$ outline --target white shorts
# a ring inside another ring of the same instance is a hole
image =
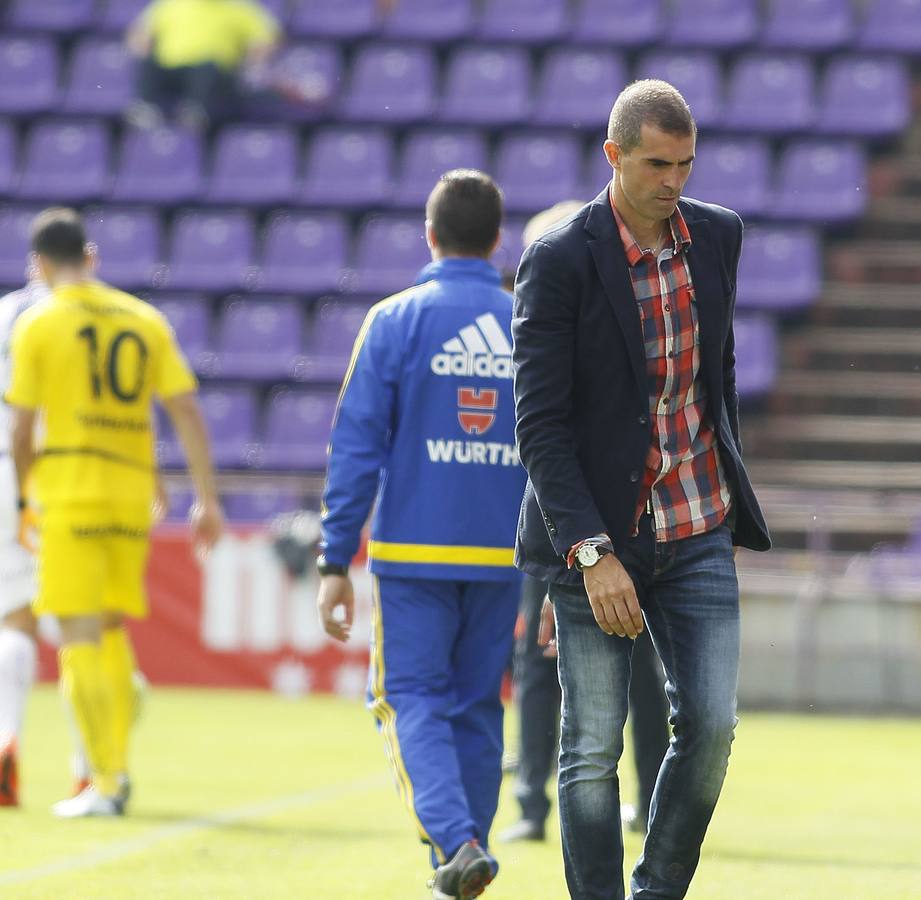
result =
[[[36,593],[36,560],[18,541],[19,517],[17,506],[18,492],[13,461],[9,455],[0,455],[0,618],[13,611],[30,605]]]

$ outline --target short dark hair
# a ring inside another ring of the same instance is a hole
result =
[[[470,256],[488,256],[498,237],[503,211],[502,194],[496,183],[485,173],[472,169],[454,169],[443,174],[429,196],[426,205],[426,218],[431,224],[438,245],[444,253]]]
[[[607,137],[618,144],[624,153],[629,153],[640,144],[642,124],[650,124],[670,135],[696,135],[696,124],[688,104],[678,90],[667,82],[656,79],[644,79],[632,83],[623,90],[614,103],[609,120]]]
[[[32,251],[58,264],[79,264],[85,259],[87,238],[83,222],[80,216],[75,210],[61,207],[54,207],[41,211],[33,221],[30,230]]]

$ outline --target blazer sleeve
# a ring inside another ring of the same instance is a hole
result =
[[[742,451],[738,412],[739,402],[736,381],[734,342],[734,313],[738,268],[743,242],[743,224],[738,216],[734,214],[734,240],[727,255],[731,288],[727,303],[726,313],[728,321],[727,337],[724,345],[723,362],[723,377],[724,403],[727,413],[731,432],[740,455]]]
[[[564,557],[576,542],[606,531],[577,457],[575,436],[571,427],[574,384],[573,379],[577,314],[581,289],[580,280],[566,260],[562,249],[538,240],[527,249],[518,270],[512,328],[514,347],[516,415],[516,435],[522,462],[528,473],[555,551]]]

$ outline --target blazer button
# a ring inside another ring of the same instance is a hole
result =
[[[648,416],[645,414],[641,414],[638,418],[638,423],[642,425],[643,425],[647,424],[648,420]]]
[[[639,481],[640,475],[639,471],[634,470],[629,473],[629,478],[631,482],[635,483]]]

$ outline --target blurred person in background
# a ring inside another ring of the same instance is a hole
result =
[[[665,81],[645,80],[628,85],[614,102],[603,147],[614,177],[594,201],[527,247],[518,271],[513,319],[517,436],[529,479],[519,525],[516,561],[528,574],[550,583],[562,699],[559,799],[565,874],[571,896],[577,900],[621,900],[624,896],[618,765],[622,751],[633,640],[647,627],[666,670],[673,736],[656,781],[644,848],[631,876],[631,900],[685,897],[699,860],[700,848],[722,787],[734,733],[739,655],[739,593],[733,545],[768,550],[770,537],[741,458],[733,331],[735,285],[743,232],[742,222],[732,210],[680,197],[696,153],[696,124],[682,95]]]
[[[476,170],[454,170],[443,175],[427,199],[425,233],[433,261],[420,272],[415,286],[372,307],[359,334],[341,393],[331,436],[322,526],[318,612],[325,631],[337,640],[348,640],[355,602],[348,572],[370,510],[375,508],[367,554],[375,588],[368,703],[383,736],[400,793],[431,856],[433,898],[464,900],[478,896],[495,876],[499,865],[489,851],[489,835],[498,802],[503,740],[502,677],[511,654],[521,580],[512,563],[515,523],[525,480],[515,447],[510,335],[512,301],[489,259],[498,244],[502,212],[501,192],[491,178]]]
[[[94,279],[95,249],[87,242],[83,222],[73,210],[54,208],[43,211],[32,224],[31,245],[40,279],[51,289],[51,296],[22,313],[15,323],[11,345],[12,372],[5,399],[12,409],[12,446],[21,516],[27,517],[31,498],[38,508],[39,580],[34,612],[55,616],[61,635],[59,658],[62,692],[74,716],[92,772],[92,783],[76,796],[55,804],[53,813],[64,818],[122,815],[130,790],[127,772],[128,739],[137,708],[136,663],[123,617],[143,617],[148,609],[144,581],[157,488],[153,450],[152,399],[158,397],[171,419],[185,451],[198,500],[190,516],[194,542],[200,554],[215,544],[223,528],[205,426],[196,399],[197,383],[180,352],[169,324],[155,308]],[[42,419],[42,445],[35,448],[35,425]]]
[[[137,85],[138,101],[127,110],[128,120],[141,127],[155,127],[173,112],[182,124],[198,131],[237,113],[241,96],[241,76],[246,72],[257,78],[276,48],[280,35],[278,23],[256,0],[152,0],[129,30],[127,38],[129,49],[138,58]]]

